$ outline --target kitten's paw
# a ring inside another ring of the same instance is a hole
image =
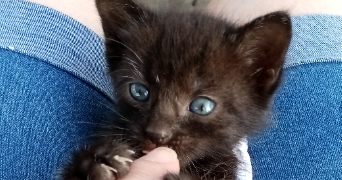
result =
[[[72,161],[65,169],[63,176],[63,180],[79,179],[89,180],[87,179],[95,180],[115,180],[123,177],[129,172],[131,164],[132,164],[134,151],[129,150],[127,146],[119,144],[113,145],[103,144],[105,145],[97,145],[80,151],[76,153]]]
[[[114,180],[125,176],[128,172],[130,168],[131,163],[133,162],[132,158],[128,157],[124,157],[126,156],[122,154],[120,155],[116,155],[120,152],[113,152],[107,155],[104,155],[97,157],[89,171],[88,177],[92,180]]]

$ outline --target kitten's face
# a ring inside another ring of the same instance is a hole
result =
[[[219,20],[202,14],[190,13],[180,13],[164,15],[156,15],[133,6],[122,6],[114,12],[105,7],[110,7],[106,1],[99,1],[98,5],[106,36],[106,52],[111,75],[115,83],[116,97],[121,115],[131,122],[130,127],[135,137],[140,139],[144,150],[150,150],[158,146],[167,146],[176,150],[181,163],[200,158],[206,154],[211,154],[217,149],[230,149],[239,139],[256,130],[262,123],[262,116],[267,109],[270,98],[278,84],[284,57],[291,37],[291,27],[288,17],[283,13],[277,13],[260,18],[245,26],[238,28]]]

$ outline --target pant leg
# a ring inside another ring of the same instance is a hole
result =
[[[293,30],[294,36],[287,56],[282,87],[279,90],[275,97],[274,104],[272,111],[274,124],[270,127],[264,133],[249,139],[250,145],[249,150],[252,161],[252,165],[254,172],[254,179],[267,180],[291,180],[296,179],[305,180],[309,179],[313,180],[324,179],[342,179],[342,17],[332,16],[324,16],[312,15],[314,16],[293,17]]]
[[[9,180],[23,179],[28,180],[37,180],[54,179],[62,166],[70,157],[72,151],[83,145],[88,137],[93,134],[94,128],[99,126],[102,122],[115,121],[115,114],[111,109],[112,105],[110,82],[106,75],[106,67],[103,53],[104,49],[102,40],[88,29],[72,19],[54,10],[35,4],[19,0],[0,0],[0,144],[0,179]]]

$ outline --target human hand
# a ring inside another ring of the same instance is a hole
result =
[[[163,147],[160,147],[155,149],[146,155],[134,161],[131,167],[130,171],[124,178],[119,180],[162,180],[164,175],[167,173],[172,173],[179,174],[179,162],[177,158],[177,154],[171,149]]]

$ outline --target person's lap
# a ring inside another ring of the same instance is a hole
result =
[[[71,152],[75,150],[93,134],[93,127],[109,121],[114,120],[115,113],[111,109],[113,105],[110,97],[111,91],[109,80],[106,76],[106,68],[103,53],[103,41],[91,31],[71,18],[48,8],[23,1],[14,0],[12,1],[1,1],[0,12],[0,140],[0,179],[52,179],[56,177],[61,167],[71,157]]]
[[[254,179],[277,179],[281,180],[292,179],[342,179],[342,145],[341,141],[342,137],[342,112],[342,80],[341,76],[342,70],[342,63],[338,63],[320,63],[297,66],[285,69],[285,80],[282,87],[276,95],[273,110],[273,115],[274,123],[267,132],[256,138],[250,139],[249,144],[249,152],[251,157],[254,176]]]
[[[113,112],[108,108],[112,105],[109,98],[108,79],[104,78],[103,64],[92,63],[85,61],[82,66],[77,66],[73,63],[60,64],[44,56],[39,56],[43,51],[37,54],[29,54],[27,47],[21,46],[17,47],[2,37],[0,41],[0,84],[0,98],[1,102],[0,121],[0,179],[51,179],[75,148],[79,145],[78,142],[91,134],[93,123],[103,120],[110,120]],[[342,158],[338,155],[342,153],[341,132],[341,77],[341,48],[322,54],[324,50],[337,46],[329,41],[319,44],[311,43],[319,41],[295,41],[303,37],[295,35],[293,43],[286,60],[288,66],[284,71],[284,82],[275,99],[273,109],[275,124],[259,137],[251,139],[250,150],[255,179],[321,179],[339,179],[342,175]],[[53,56],[63,56],[68,53],[74,54],[69,58],[90,59],[94,54],[94,62],[104,60],[98,59],[99,53],[94,52],[83,56],[78,56],[76,51],[97,51],[102,52],[100,40],[94,38],[98,47],[92,47],[68,50],[63,55],[61,50]],[[87,31],[77,23],[70,19],[71,25],[76,27],[73,38],[80,36],[79,32]],[[84,43],[78,39],[71,42],[82,48],[89,41],[88,37],[95,37],[86,35]],[[309,52],[300,51],[311,46],[322,46],[323,49],[315,49]],[[46,14],[40,17],[52,17],[51,12],[47,13],[41,7],[37,13]],[[296,55],[296,53],[320,55],[314,58]],[[321,32],[342,27],[333,27],[328,24]],[[337,36],[333,42],[341,44],[341,40]],[[80,72],[77,68],[83,69],[84,65],[90,68]],[[294,30],[303,20],[298,19],[298,24],[294,24]],[[51,36],[58,35],[57,31],[52,31]],[[305,63],[295,63],[301,60],[309,61]],[[307,22],[316,22],[316,18]],[[0,23],[0,32],[4,25]],[[101,76],[93,75],[100,72]],[[61,36],[71,36],[66,33]],[[8,32],[1,35],[12,34]],[[318,59],[320,63],[312,60]]]
[[[5,50],[0,50],[0,79],[1,85],[0,90],[1,94],[0,99],[1,103],[0,122],[0,153],[1,157],[0,164],[0,179],[51,179],[55,176],[57,176],[58,170],[71,154],[72,150],[78,148],[80,140],[84,141],[91,134],[93,123],[109,118],[112,113],[108,108],[112,104],[95,90],[80,80],[72,76],[66,72],[37,59]]]
[[[342,72],[342,17],[336,16],[318,15],[292,17],[293,25],[293,39],[286,57],[283,82],[282,86],[277,92],[272,110],[274,124],[264,133],[256,138],[250,139],[249,150],[251,156],[254,173],[254,179],[277,179],[281,180],[290,179],[342,179],[342,173],[342,80],[341,76]]]

